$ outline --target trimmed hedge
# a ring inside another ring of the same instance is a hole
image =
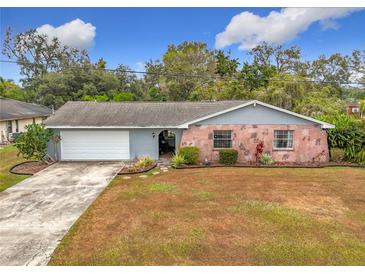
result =
[[[221,164],[228,165],[233,165],[237,162],[238,152],[237,150],[233,149],[223,149],[219,150],[219,161]]]
[[[198,163],[199,155],[200,151],[198,147],[192,146],[187,146],[185,147],[181,147],[178,154],[184,158],[185,160],[185,164],[192,165],[196,164]]]

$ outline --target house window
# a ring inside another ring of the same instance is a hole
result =
[[[233,131],[229,130],[215,130],[213,134],[213,135],[214,148],[230,148],[232,147],[231,132]]]
[[[293,149],[293,130],[275,130],[274,133],[274,149]]]
[[[18,120],[15,120],[16,128],[16,132],[19,132],[19,125]]]
[[[359,108],[357,107],[353,107],[352,109],[352,113],[359,113]]]

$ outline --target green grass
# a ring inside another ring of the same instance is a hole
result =
[[[152,192],[167,193],[172,192],[176,190],[176,186],[172,184],[164,183],[154,183],[149,185],[149,191]]]
[[[162,260],[168,265],[172,264],[177,261],[186,262],[188,257],[193,257],[204,252],[204,241],[206,237],[206,234],[204,230],[200,228],[193,228],[186,233],[182,233],[176,229],[171,229],[169,235],[160,236],[150,238],[148,232],[140,229],[133,232],[123,238],[112,240],[113,244],[99,255],[95,256],[92,261],[92,265],[145,265],[154,264]]]
[[[241,214],[250,220],[256,223],[258,229],[264,232],[265,237],[251,247],[251,254],[258,265],[331,265],[363,265],[365,261],[365,243],[347,232],[344,227],[331,223],[323,222],[313,218],[297,210],[288,208],[279,204],[260,201],[244,201],[236,206],[228,208],[231,212]]]
[[[12,145],[8,145],[1,149],[0,150],[0,192],[20,182],[26,178],[30,177],[26,175],[16,175],[9,172],[10,168],[14,165],[21,162],[25,161],[22,157],[18,157],[17,154],[17,149]]]
[[[210,200],[214,199],[215,196],[214,193],[206,191],[194,191],[193,194],[193,196],[197,198],[198,200],[203,201],[210,201]]]
[[[120,198],[124,200],[129,200],[133,199],[142,198],[153,193],[168,193],[175,192],[176,190],[176,185],[167,183],[149,183],[137,182],[139,183],[134,183],[129,187],[127,191],[123,191],[120,195]]]
[[[251,200],[247,201],[244,201],[233,207],[230,207],[229,210],[247,215],[252,218],[257,218],[261,221],[266,223],[273,224],[280,226],[287,226],[296,229],[300,226],[301,227],[308,226],[312,225],[312,220],[298,211],[297,210],[288,208],[279,204],[255,200]]]

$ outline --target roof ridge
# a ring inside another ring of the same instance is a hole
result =
[[[76,101],[68,101],[65,103],[90,103],[103,104],[114,103],[118,104],[131,103],[143,103],[160,104],[164,104],[183,103],[193,104],[202,103],[221,103],[228,102],[245,102],[254,101],[252,100],[222,100],[202,101],[108,101],[104,102],[90,101],[74,100]]]

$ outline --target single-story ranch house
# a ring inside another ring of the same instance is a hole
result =
[[[124,160],[148,156],[158,160],[161,155],[174,151],[182,146],[197,146],[200,150],[200,161],[206,160],[213,161],[218,159],[218,151],[223,148],[233,148],[238,150],[238,162],[254,161],[255,157],[256,146],[259,142],[264,141],[264,152],[270,153],[275,162],[310,162],[314,159],[321,161],[328,161],[327,129],[335,127],[333,125],[258,101],[251,101],[225,101],[189,102],[68,102],[45,121],[47,127],[52,129],[60,138],[59,142],[50,142],[49,149],[49,154],[57,160]]]
[[[4,144],[8,143],[13,140],[15,135],[20,133],[24,131],[26,125],[37,123],[38,124],[43,122],[47,117],[51,115],[52,110],[44,106],[36,104],[24,102],[6,98],[0,98],[0,144]]]

